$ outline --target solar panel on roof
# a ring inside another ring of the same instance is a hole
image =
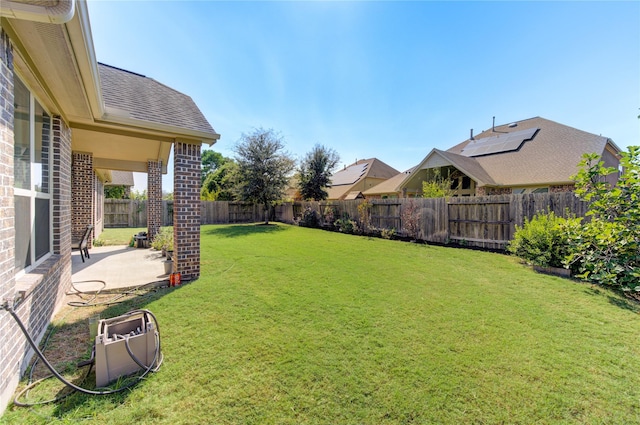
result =
[[[344,170],[340,171],[333,175],[331,185],[334,186],[342,185],[353,184],[364,175],[366,171],[369,164],[367,163],[353,165]]]
[[[514,132],[496,134],[498,135],[483,138],[472,141],[461,151],[461,155],[469,157],[473,157],[513,151],[518,150],[524,142],[532,139],[538,130],[538,128],[531,128]]]

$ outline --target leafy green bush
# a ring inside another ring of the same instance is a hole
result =
[[[322,219],[323,225],[328,226],[334,226],[337,213],[336,207],[332,205],[326,205],[323,212]]]
[[[590,203],[588,213],[592,219],[581,228],[570,234],[570,252],[565,263],[579,269],[579,277],[595,283],[616,286],[624,290],[640,291],[640,146],[630,146],[628,152],[621,152],[621,162],[623,171],[620,176],[617,185],[612,187],[606,180],[606,176],[619,171],[614,168],[605,167],[597,154],[585,154],[580,164],[581,169],[574,178],[576,182],[576,195]]]
[[[318,212],[309,207],[306,207],[303,213],[303,215],[298,224],[304,227],[309,227],[316,228],[320,226],[320,218]]]
[[[383,229],[380,229],[380,234],[381,238],[386,239],[390,239],[396,235],[396,229],[394,228],[389,229],[385,228],[381,228]]]
[[[173,244],[174,240],[173,235],[173,229],[170,225],[169,227],[161,227],[159,233],[155,237],[151,245],[154,249],[158,250],[162,250],[173,251]]]
[[[354,234],[359,232],[358,223],[350,218],[348,214],[345,214],[343,217],[335,221],[334,224],[338,231],[345,233]]]
[[[537,212],[531,220],[525,219],[523,227],[517,226],[514,238],[507,247],[508,251],[524,260],[529,264],[544,267],[563,267],[563,262],[569,253],[569,245],[567,239],[567,229],[579,226],[580,219],[567,219],[556,216],[553,212],[545,213]]]

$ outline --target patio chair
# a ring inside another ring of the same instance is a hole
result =
[[[91,230],[93,229],[93,225],[88,225],[86,228],[82,237],[79,241],[72,242],[71,247],[72,250],[80,250],[80,254],[81,256],[82,262],[85,262],[85,257],[90,259],[88,248],[88,241],[91,234]]]

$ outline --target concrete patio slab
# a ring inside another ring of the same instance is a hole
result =
[[[95,247],[89,250],[90,257],[83,264],[79,251],[72,251],[72,281],[77,290],[84,292],[91,292],[101,290],[128,289],[143,285],[163,282],[168,285],[169,276],[164,271],[164,263],[165,259],[159,251],[146,248],[133,248],[125,246],[106,246],[102,247]]]

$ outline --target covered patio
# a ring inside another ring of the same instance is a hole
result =
[[[86,0],[46,2],[38,0],[3,1],[0,10],[0,260],[0,300],[5,308],[14,310],[37,341],[43,337],[51,319],[62,306],[73,281],[99,279],[123,287],[160,280],[164,272],[162,263],[146,277],[137,276],[148,268],[139,266],[152,259],[123,257],[118,259],[90,245],[103,228],[104,184],[112,181],[112,171],[142,172],[147,174],[148,216],[147,237],[152,240],[161,227],[162,175],[168,172],[169,156],[173,156],[174,238],[173,273],[180,273],[183,282],[200,277],[200,217],[201,145],[214,143],[219,137],[191,97],[147,76],[97,62]],[[33,353],[17,325],[4,323],[0,336],[0,379],[0,414],[4,410]],[[83,239],[88,241],[92,258],[83,266],[75,267],[77,251],[72,254],[72,248]],[[119,254],[143,254],[122,249]],[[83,238],[87,228],[92,234]]]
[[[170,277],[165,273],[164,264],[165,258],[160,251],[149,248],[134,248],[122,245],[123,246],[111,246],[93,247],[90,251],[90,258],[82,262],[79,251],[73,251],[72,256],[72,281],[73,289],[85,292],[127,290],[142,286],[168,286]]]

